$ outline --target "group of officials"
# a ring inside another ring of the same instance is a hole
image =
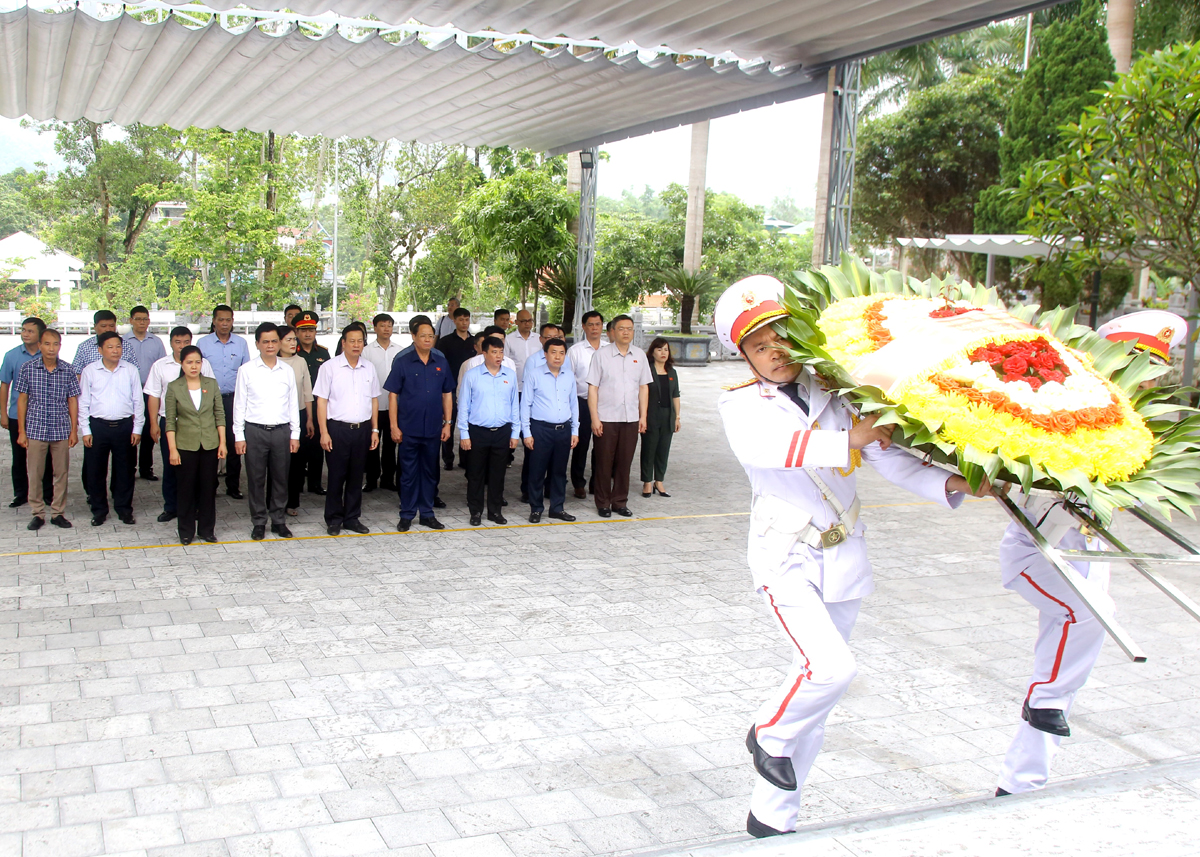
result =
[[[496,310],[491,327],[472,335],[470,311],[453,302],[438,324],[420,314],[408,323],[413,344],[403,349],[393,338],[395,320],[385,312],[374,317],[371,342],[366,325],[358,321],[343,329],[334,355],[316,342],[318,315],[289,305],[283,325],[261,323],[253,333],[254,357],[245,338],[233,333],[234,312],[224,304],[213,309],[210,332],[193,345],[191,330],[181,326],[169,331],[169,349],[149,329],[149,310],[140,306],[130,311],[131,332],[121,337],[111,310],[94,313],[94,334],[81,344],[71,362],[57,360],[62,336],[35,317],[24,320],[21,345],[6,354],[0,367],[0,408],[13,445],[13,508],[31,503],[31,531],[45,526],[47,501],[53,526],[71,527],[65,516],[70,450],[83,441],[83,483],[95,527],[105,523],[112,509],[126,525],[134,525],[134,478],[161,482],[163,505],[158,522],[178,521],[179,539],[215,541],[215,498],[222,464],[226,495],[249,504],[252,538],[292,537],[286,518],[297,515],[302,490],[323,497],[326,532],[370,532],[360,519],[363,493],[379,489],[399,491],[399,529],[445,527],[438,519],[440,472],[458,466],[466,471],[470,523],[506,523],[504,481],[519,446],[523,448],[519,497],[530,507],[529,520],[576,520],[565,509],[568,471],[576,498],[587,498],[588,451],[592,447],[590,484],[599,516],[628,516],[629,473],[639,436],[647,430],[654,362],[633,343],[634,324],[628,316],[617,316],[607,326],[595,310],[584,315],[582,340],[568,350],[561,327],[545,323],[535,335],[532,313],[508,311]],[[678,431],[678,385],[671,369],[664,407],[672,409]],[[160,447],[161,477],[155,473],[154,444]],[[246,494],[240,489],[243,465],[247,473]]]

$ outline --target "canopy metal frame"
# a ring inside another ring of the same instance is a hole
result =
[[[598,148],[590,147],[575,155],[583,161],[582,154],[590,153],[591,167],[581,167],[580,206],[578,229],[576,275],[576,299],[572,330],[576,341],[582,341],[582,315],[593,308],[594,263],[596,246],[596,225]]]
[[[836,66],[833,92],[834,102],[829,158],[830,164],[823,257],[826,264],[837,264],[843,252],[849,250],[852,213],[854,175],[862,60],[854,60]]]

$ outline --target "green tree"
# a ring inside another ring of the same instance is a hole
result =
[[[28,183],[30,204],[51,224],[49,241],[94,264],[101,281],[108,277],[111,263],[133,253],[155,204],[173,195],[181,172],[180,157],[182,152],[178,132],[168,128],[134,124],[123,128],[82,119],[71,122],[52,122],[39,125],[38,132],[55,132],[55,149],[67,165],[51,180],[44,173]]]
[[[859,134],[855,168],[855,209],[856,233],[877,246],[887,246],[898,235],[929,237],[973,231],[974,208],[981,191],[995,182],[999,174],[999,150],[1002,119],[1013,78],[1006,72],[991,72],[953,78],[945,83],[916,92],[897,112],[865,122]],[[970,265],[964,258],[958,264],[965,269]]]
[[[38,232],[43,221],[30,206],[26,194],[26,187],[31,177],[29,173],[21,167],[0,176],[0,239],[19,231],[32,234]]]
[[[474,273],[471,260],[463,255],[460,241],[452,229],[437,234],[425,244],[426,253],[414,263],[409,279],[409,285],[414,298],[413,305],[426,308],[445,303],[451,296],[458,296],[468,301],[472,298],[470,290],[474,287]]]
[[[461,235],[466,253],[477,259],[491,261],[512,285],[519,289],[522,305],[527,302],[529,291],[537,289],[539,271],[558,262],[572,249],[574,239],[567,227],[568,221],[577,215],[578,199],[545,169],[518,169],[500,178],[493,178],[476,189],[464,200],[454,221]]]
[[[1079,271],[1094,271],[1112,257],[1127,258],[1184,276],[1196,290],[1200,273],[1200,45],[1181,44],[1139,59],[1129,72],[1110,84],[1102,99],[1062,132],[1063,155],[1031,166],[1021,181],[1018,197],[1029,209],[1029,228],[1033,233],[1059,238],[1068,261]]]

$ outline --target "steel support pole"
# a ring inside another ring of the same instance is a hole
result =
[[[578,227],[576,276],[576,297],[574,317],[572,321],[572,332],[577,342],[582,340],[582,314],[593,309],[593,282],[596,241],[596,173],[598,158],[598,149],[594,147],[583,151],[591,155],[592,167],[581,169],[580,204]]]
[[[838,265],[842,254],[850,249],[850,236],[861,65],[861,59],[836,66],[833,93],[834,98],[829,160],[830,166],[825,223],[823,259],[827,264]]]
[[[1066,561],[1056,547],[1050,545],[1038,530],[1007,495],[993,490],[993,495],[1011,519],[1026,531],[1035,546],[1060,575],[1068,586],[1083,603],[1122,650],[1136,663],[1146,662],[1146,656],[1138,645],[1111,615],[1107,615],[1092,603],[1081,584],[1084,578]]]

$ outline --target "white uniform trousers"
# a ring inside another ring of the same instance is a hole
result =
[[[1039,631],[1035,647],[1034,667],[1026,699],[1030,707],[1060,709],[1068,715],[1077,691],[1085,684],[1101,650],[1105,635],[1103,627],[1051,566],[1039,557],[1007,586],[1039,610]],[[1013,794],[1042,788],[1048,780],[1051,764],[1061,741],[1060,737],[1034,729],[1022,721],[1005,757],[999,781],[1000,788]],[[1098,589],[1106,592],[1107,574],[1096,574]],[[1085,564],[1079,563],[1074,565],[1087,577]],[[1100,564],[1106,573],[1108,564]]]
[[[823,742],[825,721],[856,675],[854,658],[847,644],[858,615],[861,599],[825,604],[816,588],[810,586],[791,596],[789,604],[777,604],[767,585],[759,591],[793,651],[793,660],[784,683],[759,709],[755,722],[759,744],[769,755],[791,757],[798,785],[795,791],[781,791],[760,777],[756,781],[751,800],[751,811],[760,822],[777,830],[788,831],[795,829],[801,801],[801,789]]]

